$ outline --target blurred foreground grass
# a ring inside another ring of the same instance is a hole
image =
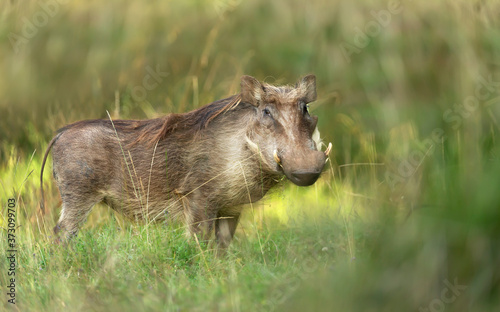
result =
[[[239,310],[454,311],[493,311],[500,306],[500,192],[500,148],[496,141],[500,118],[500,3],[496,1],[402,1],[398,7],[384,1],[198,1],[75,1],[65,4],[52,1],[3,1],[0,6],[0,172],[2,206],[0,224],[6,229],[7,198],[16,196],[18,235],[17,306],[10,305],[2,294],[1,305],[14,310],[96,310]],[[315,186],[304,189],[288,185],[278,188],[268,199],[248,209],[226,260],[215,258],[210,248],[185,239],[177,225],[134,225],[102,206],[95,208],[84,228],[68,249],[52,244],[51,231],[59,214],[60,199],[48,169],[45,175],[48,215],[42,218],[37,214],[39,195],[38,177],[43,151],[55,130],[67,123],[86,118],[106,118],[106,109],[116,118],[149,118],[172,112],[183,112],[237,92],[241,74],[250,74],[271,83],[292,83],[307,72],[317,74],[319,99],[312,109],[320,118],[319,126],[325,140],[335,143],[329,169]],[[7,294],[6,231],[1,232],[0,293]]]

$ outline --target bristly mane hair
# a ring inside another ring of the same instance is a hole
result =
[[[235,109],[241,102],[241,95],[240,94],[213,102],[193,111],[179,114],[172,114],[156,119],[162,122],[160,123],[156,122],[140,129],[137,139],[131,144],[144,143],[150,146],[167,137],[168,134],[178,129],[188,129],[194,132],[197,132],[207,127],[211,121],[220,115],[228,111]]]
[[[228,111],[233,110],[239,106],[241,102],[241,95],[239,94],[213,102],[191,112],[177,114],[173,113],[159,118],[143,120],[113,120],[113,121],[102,119],[81,121],[71,124],[59,129],[57,132],[60,133],[71,128],[80,127],[90,125],[101,125],[110,128],[114,128],[119,132],[132,133],[136,133],[135,140],[128,142],[129,147],[140,143],[149,146],[153,146],[159,141],[167,137],[172,132],[176,130],[187,129],[195,133],[207,127],[211,121]]]

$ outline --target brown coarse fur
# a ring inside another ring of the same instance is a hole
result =
[[[55,231],[61,230],[69,237],[76,234],[80,226],[94,205],[102,201],[118,212],[134,220],[158,221],[163,220],[180,220],[186,224],[190,233],[200,234],[207,240],[214,228],[219,246],[226,247],[232,238],[238,222],[242,205],[259,200],[275,185],[284,174],[297,184],[302,185],[299,176],[307,176],[311,185],[318,177],[325,160],[316,149],[320,148],[310,139],[316,124],[316,119],[296,111],[296,105],[307,100],[308,93],[300,88],[274,87],[251,80],[251,85],[245,84],[246,80],[255,78],[244,76],[242,80],[242,93],[207,105],[196,110],[182,114],[172,114],[151,120],[92,120],[80,121],[61,128],[49,145],[42,166],[42,173],[49,150],[53,149],[53,175],[58,185],[63,205],[61,215]],[[273,124],[262,112],[264,106],[278,110],[283,117],[281,121],[276,117]],[[293,124],[292,135],[286,135],[288,125],[283,126],[284,121]],[[294,142],[298,144],[296,153],[282,146],[288,146]],[[273,160],[273,150],[279,152],[280,162]],[[310,178],[312,167],[317,176]]]

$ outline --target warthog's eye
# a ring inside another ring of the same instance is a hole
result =
[[[264,108],[263,111],[264,116],[272,117],[271,115],[271,111],[267,108]]]

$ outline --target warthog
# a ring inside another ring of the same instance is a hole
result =
[[[63,127],[49,144],[42,163],[41,176],[43,204],[43,171],[48,154],[53,148],[53,174],[58,186],[62,201],[62,212],[54,232],[63,231],[67,237],[75,235],[94,205],[103,202],[131,219],[151,221],[170,219],[182,219],[191,234],[200,234],[202,239],[208,239],[214,227],[219,248],[226,248],[233,237],[243,205],[260,199],[285,176],[298,186],[312,185],[319,177],[325,164],[331,143],[325,152],[320,151],[319,134],[316,127],[318,118],[309,114],[307,104],[316,100],[316,80],[314,75],[307,75],[294,86],[272,86],[247,75],[241,78],[241,93],[212,103],[190,112],[170,115],[150,120],[90,120],[80,121]]]

